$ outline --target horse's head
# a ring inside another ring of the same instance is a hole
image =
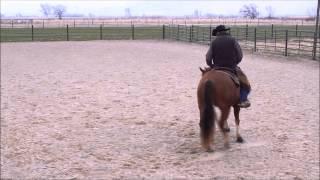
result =
[[[205,67],[203,70],[200,66],[199,68],[202,73],[202,76],[206,73],[210,71],[212,68],[210,67]]]

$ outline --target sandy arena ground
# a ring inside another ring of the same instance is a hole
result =
[[[1,178],[23,179],[27,178],[82,179],[108,179],[112,178],[129,179],[210,179],[301,179],[314,180],[319,178],[319,63],[309,60],[253,55],[247,52],[241,66],[250,78],[253,88],[251,96],[252,107],[241,111],[240,132],[245,140],[243,144],[235,143],[235,132],[233,115],[229,117],[231,144],[231,148],[226,151],[223,147],[223,139],[219,130],[216,134],[215,152],[211,153],[206,152],[200,147],[199,130],[199,116],[196,99],[196,89],[201,74],[197,67],[205,65],[204,57],[208,47],[203,45],[189,44],[177,42],[149,41],[91,41],[81,42],[1,43]]]

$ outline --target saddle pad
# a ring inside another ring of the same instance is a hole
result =
[[[216,71],[220,71],[224,73],[228,74],[229,78],[230,77],[237,87],[241,86],[240,85],[240,83],[239,79],[236,74],[235,74],[229,70],[223,69],[215,69]]]

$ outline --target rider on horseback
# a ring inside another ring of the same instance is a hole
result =
[[[241,61],[243,56],[241,48],[237,41],[227,32],[231,28],[227,28],[223,25],[219,25],[212,31],[212,35],[217,37],[211,42],[210,47],[206,55],[206,62],[211,68],[220,67],[226,68],[230,69],[234,71],[238,77],[240,82],[240,102],[238,105],[239,107],[246,108],[251,105],[247,97],[251,90],[250,84],[246,76],[241,69],[237,66]]]

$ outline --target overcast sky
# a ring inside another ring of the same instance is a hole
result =
[[[171,16],[179,16],[192,15],[196,9],[203,15],[209,14],[222,15],[239,15],[239,11],[244,4],[256,4],[261,15],[262,16],[266,16],[266,7],[271,5],[275,16],[308,16],[316,13],[317,0],[239,0],[186,0],[174,1],[164,0],[160,1],[156,0],[149,0],[139,1],[131,0],[127,1],[121,0],[97,0],[93,1],[85,0],[66,0],[62,1],[56,0],[0,0],[1,4],[1,14],[8,16],[15,16],[18,14],[25,16],[42,16],[40,4],[45,4],[56,5],[61,4],[65,6],[68,14],[81,14],[85,15],[92,14],[96,16],[125,16],[125,8],[129,8],[132,16],[152,15]]]

